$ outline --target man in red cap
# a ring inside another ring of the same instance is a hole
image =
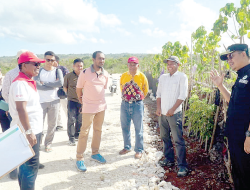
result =
[[[136,135],[134,152],[135,151],[136,153],[134,158],[139,159],[142,157],[143,147],[143,122],[144,108],[143,99],[147,96],[148,90],[148,81],[146,77],[143,73],[138,70],[139,64],[138,58],[134,57],[129,57],[127,66],[129,71],[123,73],[120,79],[120,87],[122,94],[122,98],[120,118],[124,142],[124,148],[118,153],[121,155],[125,154],[131,151],[131,139],[130,132],[131,120],[133,120]]]
[[[46,60],[39,59],[36,55],[28,51],[21,54],[18,60],[18,65],[20,70],[19,75],[15,78],[10,87],[9,96],[9,105],[10,113],[12,117],[11,127],[17,124],[23,128],[25,132],[27,138],[35,153],[35,156],[20,166],[19,169],[18,179],[20,188],[21,190],[25,190],[34,189],[36,179],[39,165],[39,151],[40,141],[43,125],[42,127],[43,121],[42,114],[43,112],[39,100],[39,95],[36,87],[36,83],[33,79],[33,77],[38,75],[40,67],[40,63],[44,63]]]

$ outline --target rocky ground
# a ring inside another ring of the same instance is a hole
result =
[[[103,165],[90,160],[91,152],[92,131],[90,131],[88,142],[88,146],[85,155],[85,161],[87,168],[87,173],[78,172],[75,166],[75,162],[76,146],[68,146],[67,144],[68,140],[66,128],[67,116],[64,117],[64,128],[62,131],[56,132],[52,147],[53,151],[49,153],[45,153],[43,144],[41,147],[40,156],[40,162],[45,165],[44,169],[39,170],[36,182],[36,189],[52,190],[65,189],[83,189],[90,190],[94,189],[105,190],[131,190],[146,190],[150,189],[155,190],[162,189],[166,190],[179,189],[168,182],[162,181],[165,173],[164,169],[157,164],[159,159],[162,157],[162,152],[157,150],[157,149],[152,142],[160,141],[159,137],[156,133],[156,127],[148,125],[151,121],[147,107],[145,107],[144,128],[145,153],[143,155],[142,159],[138,160],[134,159],[135,152],[132,151],[125,155],[121,156],[117,153],[123,148],[123,142],[122,133],[120,125],[120,103],[121,101],[120,94],[114,94],[113,97],[107,89],[106,94],[106,100],[108,105],[103,126],[103,131],[100,152],[106,159],[107,163]],[[17,180],[15,181],[11,180],[8,176],[6,176],[0,180],[0,190],[12,190],[19,189]],[[135,136],[134,132],[134,128],[133,124],[131,128],[132,138],[132,145],[134,145]]]

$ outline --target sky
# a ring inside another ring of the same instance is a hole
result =
[[[77,54],[92,53],[99,50],[107,54],[124,53],[161,53],[163,45],[169,41],[174,42],[179,41],[184,45],[191,46],[191,34],[199,27],[203,25],[209,33],[219,15],[220,8],[226,6],[226,3],[233,2],[236,6],[240,6],[240,0],[153,0],[86,0],[0,0],[0,56],[15,56],[17,51],[21,49],[26,49],[37,54],[42,54],[49,50],[53,51],[57,54]],[[234,43],[226,34],[222,34],[221,46],[225,45],[226,47]]]

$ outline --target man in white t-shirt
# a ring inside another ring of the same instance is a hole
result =
[[[40,67],[40,63],[44,63],[46,60],[39,59],[36,55],[28,51],[21,54],[18,60],[18,65],[20,70],[19,75],[15,78],[10,87],[9,96],[9,107],[10,113],[12,117],[11,127],[17,124],[23,128],[25,132],[27,138],[36,155],[19,167],[19,172],[18,177],[19,185],[21,190],[34,189],[36,179],[39,166],[39,153],[40,141],[42,133],[42,113],[42,109],[39,100],[39,95],[36,87],[36,83],[33,79],[33,77],[38,75]]]
[[[174,165],[174,154],[173,145],[171,140],[170,131],[174,141],[178,165],[179,171],[178,169],[177,176],[179,177],[183,177],[187,175],[188,171],[186,159],[186,152],[185,141],[183,137],[182,124],[182,105],[183,101],[187,98],[188,90],[188,80],[187,75],[177,70],[181,63],[176,56],[171,56],[163,62],[167,64],[168,73],[160,76],[156,96],[157,94],[157,109],[156,114],[161,117],[160,134],[164,144],[163,151],[165,158],[164,160],[160,160],[159,163],[162,166],[166,166],[170,167]]]

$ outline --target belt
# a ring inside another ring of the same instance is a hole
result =
[[[133,101],[129,100],[131,101],[127,101],[123,100],[126,102],[130,104],[142,101],[142,100]]]

